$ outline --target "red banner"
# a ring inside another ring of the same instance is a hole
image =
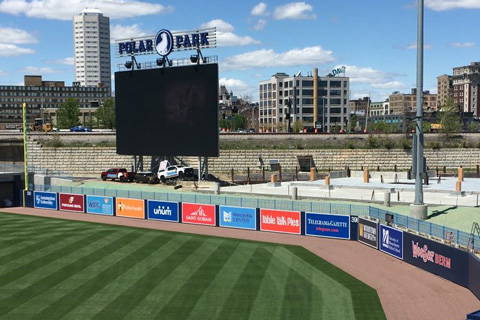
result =
[[[284,211],[264,209],[261,209],[260,214],[260,231],[269,231],[285,233],[297,234],[301,234],[301,223],[300,212]]]
[[[70,194],[64,194],[60,193],[59,196],[59,210],[66,211],[80,212],[84,213],[84,195]]]
[[[197,204],[182,203],[182,222],[187,223],[207,225],[214,226],[216,225],[215,212],[215,205]]]

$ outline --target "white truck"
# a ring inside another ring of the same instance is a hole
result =
[[[194,171],[192,167],[185,166],[181,165],[172,165],[162,166],[162,163],[158,172],[157,175],[161,182],[164,183],[169,179],[173,179],[177,178],[181,179],[193,177],[194,175]]]

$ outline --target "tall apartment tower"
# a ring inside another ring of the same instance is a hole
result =
[[[445,75],[438,76],[437,79],[437,108],[441,109],[441,107],[445,105],[447,103],[448,99],[453,97],[453,85],[452,76],[451,76],[444,74]]]
[[[480,97],[480,62],[473,62],[467,66],[457,67],[453,68],[453,100],[455,104],[459,106],[463,112],[473,112],[474,117],[478,118],[480,115],[478,104]]]
[[[81,13],[73,18],[74,49],[75,75],[75,81],[77,85],[91,87],[108,87],[111,92],[111,73],[110,50],[110,41],[109,18],[104,16],[98,9],[83,9]]]

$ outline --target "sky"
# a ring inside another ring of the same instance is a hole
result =
[[[112,77],[126,58],[115,59],[114,40],[155,34],[162,29],[176,31],[210,27],[217,27],[217,47],[203,50],[203,56],[219,56],[219,82],[240,97],[251,97],[258,102],[258,83],[279,72],[307,75],[317,68],[320,76],[325,76],[335,68],[346,66],[346,76],[350,78],[351,100],[369,96],[374,101],[384,101],[393,90],[408,93],[416,86],[417,0],[312,0],[296,2],[280,1],[222,0],[194,1],[100,0],[92,1],[70,0],[0,0],[0,85],[23,85],[23,75],[41,75],[45,81],[65,81],[66,86],[74,82],[73,35],[72,19],[84,8],[97,8],[110,19],[112,70]],[[436,94],[436,77],[443,74],[452,74],[452,68],[480,61],[479,39],[480,29],[480,0],[425,0],[424,89]],[[170,59],[188,58],[193,52],[172,52]],[[138,57],[138,62],[155,61],[156,55]]]

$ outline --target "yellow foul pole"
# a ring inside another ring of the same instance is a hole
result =
[[[25,208],[25,191],[28,190],[28,178],[27,157],[27,145],[26,134],[27,130],[26,111],[26,103],[23,103],[23,132],[24,152],[24,180],[25,182],[23,196],[23,205]]]

